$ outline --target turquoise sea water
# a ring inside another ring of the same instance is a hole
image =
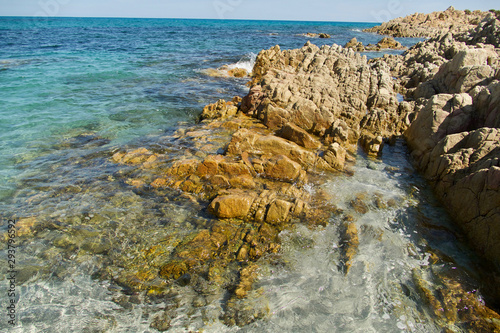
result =
[[[364,42],[376,42],[380,36],[358,32],[371,24],[349,23],[194,20],[156,19],[55,18],[51,19],[17,18],[0,18],[0,99],[2,103],[0,110],[0,156],[0,197],[7,197],[16,187],[16,179],[20,176],[19,163],[29,163],[34,158],[52,151],[62,140],[84,133],[91,133],[115,143],[124,143],[140,136],[172,129],[178,121],[193,121],[204,105],[221,97],[226,98],[245,94],[244,80],[215,79],[202,74],[202,70],[249,59],[261,50],[278,44],[283,48],[299,48],[309,39],[300,35],[309,32],[324,32],[332,35],[333,39],[326,40],[314,39],[317,43],[345,43],[354,35]]]
[[[299,48],[309,40],[318,45],[335,43],[343,45],[354,36],[365,44],[378,42],[382,36],[360,32],[373,24],[361,23],[147,19],[41,18],[0,18],[0,199],[1,230],[5,236],[7,218],[34,218],[41,227],[32,227],[33,238],[20,243],[16,253],[18,275],[17,287],[18,322],[14,329],[0,316],[0,331],[21,332],[156,332],[150,325],[156,315],[167,307],[162,299],[154,303],[144,295],[129,295],[114,281],[98,277],[103,270],[120,271],[119,255],[132,257],[172,232],[188,232],[205,223],[207,218],[196,214],[185,199],[156,197],[136,190],[115,178],[136,172],[133,168],[121,168],[109,160],[114,151],[142,147],[163,153],[190,149],[168,138],[180,126],[194,124],[204,105],[247,93],[246,79],[208,76],[206,70],[227,65],[251,69],[257,52],[278,44],[283,49]],[[242,328],[225,326],[219,319],[223,310],[224,296],[200,307],[193,305],[199,296],[189,286],[179,287],[178,307],[171,316],[171,332],[197,331],[302,332],[307,329],[320,332],[437,332],[441,330],[425,309],[425,301],[417,296],[411,281],[412,270],[418,269],[431,276],[430,271],[454,271],[458,267],[467,271],[461,281],[476,288],[473,258],[462,245],[447,216],[432,197],[424,182],[412,169],[404,144],[399,142],[395,147],[387,147],[381,160],[369,160],[360,153],[353,177],[334,177],[323,187],[335,197],[337,206],[347,210],[356,192],[383,196],[398,203],[397,207],[382,211],[374,207],[356,222],[362,231],[359,254],[347,279],[337,268],[339,261],[338,221],[333,220],[324,229],[311,231],[303,226],[282,233],[284,265],[279,267],[263,259],[259,264],[263,268],[255,288],[258,292],[249,301],[269,307],[269,316]],[[429,265],[429,247],[451,259],[437,268]],[[7,280],[0,281],[0,303],[6,304]],[[307,38],[304,33],[330,33],[331,39]],[[399,39],[406,47],[415,44],[415,39]],[[6,243],[1,239],[2,260],[6,259]],[[7,274],[7,265],[0,265],[0,274]],[[382,56],[370,52],[369,57]]]

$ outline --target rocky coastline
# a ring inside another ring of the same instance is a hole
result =
[[[496,273],[500,264],[500,133],[500,51],[496,47],[494,38],[484,39],[482,27],[488,26],[498,38],[500,23],[494,14],[473,13],[482,19],[468,32],[447,32],[417,44],[402,55],[390,55],[370,60],[353,49],[336,45],[319,47],[307,42],[301,49],[282,50],[277,46],[259,52],[252,72],[249,95],[229,101],[221,100],[204,108],[199,124],[179,131],[172,138],[175,142],[188,141],[196,148],[171,161],[168,156],[145,149],[115,152],[112,159],[116,164],[133,165],[144,171],[126,179],[127,183],[140,190],[151,189],[161,195],[165,191],[180,191],[182,197],[216,220],[179,240],[174,237],[146,250],[148,265],[136,266],[113,279],[130,288],[160,295],[166,294],[173,284],[192,284],[206,302],[222,291],[229,293],[221,319],[228,325],[242,326],[267,315],[267,308],[245,303],[258,271],[257,259],[275,255],[281,250],[278,233],[300,222],[312,228],[326,223],[333,213],[345,222],[340,227],[342,270],[347,275],[359,243],[358,233],[352,212],[337,209],[325,192],[307,190],[307,184],[320,184],[325,181],[325,173],[349,173],[359,144],[371,157],[381,156],[384,144],[392,145],[398,136],[406,139],[416,166],[429,181],[440,199],[478,252],[489,260]],[[500,329],[499,316],[463,289],[458,281],[436,276],[436,283],[445,286],[439,300],[415,270],[414,282],[421,295],[430,305],[438,319],[464,327],[488,331]],[[373,200],[381,209],[391,204],[380,198],[359,197],[350,204],[355,215],[367,213],[365,200]],[[498,273],[486,275],[491,281],[491,302],[498,306]],[[168,326],[168,310],[152,326],[161,330]],[[455,303],[460,297],[463,306],[478,309],[466,316]],[[449,9],[443,14],[455,18],[455,10]],[[429,35],[435,34],[435,27],[431,27]],[[110,272],[102,272],[104,279]],[[447,313],[439,312],[445,306]]]
[[[109,198],[124,209],[157,211],[133,201],[132,196],[155,196],[165,215],[174,215],[175,222],[159,226],[144,239],[134,233],[138,230],[122,230],[112,242],[127,243],[127,250],[120,251],[85,229],[70,231],[83,241],[81,248],[92,254],[106,254],[106,264],[92,275],[95,279],[112,281],[126,293],[113,300],[124,307],[140,296],[149,302],[162,302],[167,305],[152,316],[151,327],[160,331],[168,330],[178,308],[189,307],[197,309],[218,303],[201,311],[204,323],[218,318],[227,326],[243,326],[269,316],[270,308],[257,297],[253,285],[258,278],[261,260],[266,260],[277,266],[282,265],[280,233],[299,224],[313,230],[321,228],[335,218],[338,234],[339,272],[347,277],[355,260],[363,231],[355,221],[373,209],[384,211],[399,204],[381,195],[356,194],[346,209],[339,209],[330,194],[320,188],[328,179],[337,175],[352,176],[359,146],[373,159],[380,158],[384,147],[404,138],[411,151],[411,158],[475,249],[491,265],[483,277],[486,281],[487,305],[458,278],[442,267],[448,259],[428,249],[429,267],[410,271],[412,287],[428,308],[427,312],[444,331],[464,330],[482,332],[500,331],[500,317],[489,305],[499,308],[500,224],[500,54],[499,46],[500,22],[495,13],[462,13],[451,8],[441,13],[417,14],[385,24],[375,32],[431,37],[401,54],[369,59],[360,52],[368,50],[353,39],[344,47],[337,45],[320,47],[308,42],[300,49],[282,50],[277,46],[259,52],[250,78],[248,95],[206,105],[197,124],[181,127],[173,134],[162,137],[162,148],[121,148],[109,152],[105,160],[117,170],[113,175],[100,180],[105,186],[126,187],[129,193]],[[60,224],[25,218],[18,221],[20,241],[29,242],[29,237],[45,230],[62,230]],[[76,248],[72,238],[61,235],[53,240],[57,248]],[[244,77],[248,74],[221,67],[208,75]],[[379,45],[368,49],[403,48],[393,39],[384,38]],[[468,21],[459,28],[445,23],[458,18]],[[88,222],[97,224],[102,217],[88,215]],[[189,211],[191,215],[177,214],[176,210]],[[192,292],[185,295],[184,286],[190,286]],[[384,230],[374,230],[381,238]]]
[[[387,55],[381,58],[368,61],[358,54],[337,46],[320,48],[307,44],[301,50],[281,51],[276,47],[259,54],[252,89],[244,100],[250,100],[253,107],[243,106],[242,110],[259,118],[270,128],[279,128],[286,119],[292,119],[296,125],[319,136],[326,142],[335,142],[348,150],[358,142],[369,154],[378,155],[384,143],[390,143],[392,136],[404,135],[412,152],[412,156],[418,168],[430,182],[439,197],[476,250],[490,261],[497,271],[500,264],[500,159],[499,132],[500,120],[499,81],[500,77],[498,39],[500,35],[500,22],[495,13],[481,12],[466,13],[450,8],[444,12],[425,15],[417,14],[395,20],[370,30],[386,34],[389,26],[396,36],[433,37],[417,44],[402,55]],[[467,19],[470,25],[457,24],[457,18]],[[398,103],[397,94],[404,96],[404,101]],[[418,32],[408,31],[413,26]]]
[[[174,237],[146,250],[147,263],[113,277],[102,271],[102,278],[112,278],[128,288],[160,295],[168,294],[174,284],[191,284],[206,302],[221,292],[229,293],[221,319],[228,325],[242,326],[267,315],[267,308],[245,303],[258,271],[257,259],[275,255],[280,251],[279,233],[299,222],[313,228],[326,223],[333,213],[345,221],[340,228],[342,271],[347,275],[359,243],[358,233],[352,212],[337,209],[325,192],[307,190],[307,184],[320,184],[325,181],[325,173],[349,173],[359,144],[371,157],[381,156],[384,144],[392,145],[398,136],[406,139],[416,166],[429,181],[438,196],[476,250],[491,263],[496,273],[500,264],[500,161],[500,51],[497,47],[500,23],[493,13],[460,14],[452,8],[442,13],[431,13],[427,21],[433,22],[434,16],[455,19],[467,14],[469,24],[456,29],[443,24],[426,27],[426,35],[433,37],[412,47],[402,55],[391,55],[369,60],[361,53],[356,40],[345,47],[335,45],[319,47],[308,42],[300,49],[282,50],[277,46],[259,52],[252,72],[249,95],[229,101],[220,100],[205,107],[197,125],[178,131],[171,139],[177,142],[188,141],[196,148],[172,160],[168,156],[145,149],[115,152],[111,161],[121,165],[133,165],[143,170],[125,181],[139,190],[151,189],[161,195],[165,191],[177,191],[201,211],[216,219],[208,225],[180,239]],[[500,317],[461,287],[459,282],[436,276],[437,283],[446,286],[438,299],[415,270],[414,282],[421,295],[430,305],[438,319],[464,327],[488,331],[500,329]],[[424,36],[424,31],[408,32],[414,21],[423,19],[420,14],[398,20],[400,28],[386,24],[384,30],[372,30],[387,33],[388,26],[399,35]],[[381,198],[368,199],[361,196],[351,203],[353,213],[366,214],[366,200],[372,200],[382,209],[390,204]],[[491,302],[497,306],[499,298],[498,273],[486,275],[491,281]],[[152,323],[159,330],[168,329],[169,315],[167,311]],[[464,306],[478,309],[476,313],[465,315],[455,303],[460,298]],[[495,35],[484,33],[484,26]],[[444,306],[449,313],[439,312]]]
[[[381,24],[381,25],[366,29],[363,31],[377,33],[383,35],[387,35],[395,37],[436,37],[444,33],[451,33],[455,34],[462,33],[466,33],[470,30],[476,28],[478,24],[490,13],[477,10],[473,11],[467,10],[457,10],[453,7],[449,7],[447,10],[434,12],[428,14],[422,13],[417,13],[404,17],[400,17]]]
[[[428,14],[433,17],[441,17],[440,30],[436,30],[435,20],[430,20],[425,28],[419,24],[420,35],[432,38],[414,46],[402,56],[385,56],[383,61],[390,66],[392,75],[398,79],[401,92],[414,111],[411,124],[404,135],[412,152],[412,156],[418,168],[430,182],[436,193],[477,251],[491,262],[497,272],[500,265],[500,193],[499,142],[498,129],[500,125],[499,76],[499,53],[500,23],[497,11],[485,12],[462,12],[450,8],[444,12]],[[418,14],[392,21],[372,30],[382,33],[388,33],[387,26],[396,27],[393,31],[402,31],[420,19]],[[471,15],[476,17],[470,22],[473,26],[456,24],[448,28],[444,22],[461,22],[459,18],[470,19]],[[493,285],[498,285],[498,281],[494,278]],[[496,289],[496,303],[499,294]],[[470,30],[464,31],[465,26]]]

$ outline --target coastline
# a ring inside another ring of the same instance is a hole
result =
[[[290,220],[299,219],[304,223],[323,224],[327,216],[319,217],[312,212],[326,211],[323,205],[330,201],[320,192],[318,198],[310,197],[302,189],[308,178],[315,178],[317,187],[322,183],[321,171],[349,172],[349,165],[356,159],[356,146],[361,145],[369,156],[379,157],[385,144],[393,144],[397,137],[405,136],[418,168],[434,185],[436,192],[478,252],[496,266],[500,257],[494,242],[496,231],[463,227],[472,220],[465,212],[485,203],[482,194],[464,198],[451,186],[465,178],[465,187],[477,186],[470,178],[479,177],[482,188],[492,200],[491,211],[483,223],[495,223],[500,213],[496,211],[499,189],[495,164],[498,141],[495,130],[480,129],[487,126],[499,127],[490,113],[483,115],[483,123],[476,124],[477,129],[470,129],[473,109],[492,110],[488,100],[477,103],[466,93],[476,87],[475,97],[496,87],[495,79],[498,54],[493,47],[468,45],[447,34],[418,44],[401,56],[392,55],[370,60],[351,50],[334,45],[318,47],[308,42],[300,50],[282,50],[277,46],[259,53],[253,71],[249,94],[242,99],[236,98],[229,102],[221,100],[204,108],[201,129],[195,130],[205,142],[206,128],[232,128],[224,153],[176,161],[166,172],[169,177],[156,179],[150,184],[155,187],[171,187],[196,195],[201,194],[208,201],[208,212],[226,222],[199,233],[177,250],[178,259],[160,268],[160,276],[169,279],[178,279],[209,258],[219,258],[213,253],[229,253],[225,246],[238,248],[234,255],[224,256],[225,267],[233,261],[243,263],[239,270],[240,279],[228,304],[235,305],[251,291],[257,268],[253,262],[266,253],[276,253],[280,246],[275,235],[288,228]],[[458,282],[435,276],[436,280],[450,288],[442,301],[437,300],[419,274],[414,272],[414,281],[423,297],[430,303],[437,317],[477,329],[496,330],[498,326],[491,318],[500,318],[495,312],[481,305],[481,301],[468,296]],[[350,215],[345,215],[341,230],[343,271],[347,275],[359,244],[358,230]],[[480,152],[474,163],[490,163],[490,172],[475,166],[450,164],[443,170],[438,159],[464,153],[461,149]],[[456,295],[471,307],[481,309],[482,315],[470,317],[439,312],[439,308],[455,301]],[[234,219],[245,221],[254,226],[240,236],[244,243],[235,247],[224,233],[232,227],[226,223]],[[115,162],[122,163],[137,159],[146,166],[151,160],[151,153],[134,151],[113,156]],[[227,325],[244,325],[236,319],[248,316],[237,306],[223,317]],[[471,71],[460,81],[448,79],[464,67],[482,69],[480,80]],[[477,176],[467,176],[442,182],[436,174],[437,170],[442,174],[460,175],[477,171]],[[431,65],[420,63],[418,56],[428,60],[430,54],[446,54]],[[363,213],[363,198],[351,204]],[[331,207],[330,211],[342,216],[343,212]],[[486,14],[485,21],[495,20],[494,16]],[[496,305],[497,295],[487,299]],[[404,95],[404,101],[398,101],[397,94]],[[498,293],[494,283],[490,292]],[[496,273],[485,278],[496,279]],[[418,76],[421,82],[413,82]],[[248,122],[255,117],[257,122]]]
[[[459,222],[470,205],[479,205],[482,197],[448,198],[455,190],[448,185],[458,183],[463,175],[473,174],[464,185],[477,187],[479,181],[494,206],[498,196],[497,165],[498,137],[493,129],[498,128],[497,108],[498,49],[476,43],[484,37],[478,34],[437,37],[418,44],[402,55],[388,55],[375,60],[338,45],[318,47],[308,42],[301,49],[283,50],[277,46],[260,52],[255,62],[248,95],[215,102],[205,107],[198,123],[180,126],[175,132],[162,135],[158,142],[146,146],[114,147],[78,163],[88,163],[108,170],[91,183],[60,190],[62,196],[87,191],[87,186],[102,194],[103,209],[89,208],[82,222],[58,220],[30,217],[17,220],[19,241],[26,243],[33,235],[42,238],[45,233],[58,249],[43,255],[55,260],[61,254],[84,264],[93,256],[103,256],[105,265],[92,267],[92,278],[98,281],[112,281],[113,287],[124,292],[112,301],[125,309],[139,300],[169,304],[159,311],[151,312],[151,327],[160,331],[169,330],[176,325],[176,311],[191,307],[202,312],[205,324],[217,318],[227,327],[240,326],[267,320],[274,314],[259,295],[263,290],[256,287],[264,269],[284,267],[289,264],[281,256],[294,241],[300,249],[315,247],[311,239],[329,229],[332,244],[339,281],[353,279],[361,272],[368,273],[372,268],[361,269],[360,249],[368,242],[378,243],[389,234],[386,226],[372,226],[365,218],[374,212],[390,215],[389,211],[399,205],[410,205],[411,197],[387,196],[377,191],[359,191],[355,187],[345,203],[340,203],[334,190],[324,190],[333,178],[351,179],[355,173],[375,169],[387,150],[402,147],[405,136],[417,166],[434,186],[438,195]],[[487,305],[461,275],[453,273],[455,262],[429,245],[422,245],[422,252],[409,244],[399,249],[418,263],[409,272],[409,284],[398,286],[402,293],[422,300],[424,318],[431,317],[441,329],[497,330],[500,317],[489,307],[496,301],[495,282],[490,282],[491,290],[481,287],[483,296],[487,293]],[[108,141],[90,134],[67,144],[105,145]],[[495,261],[495,244],[488,241],[476,251]],[[122,210],[132,211],[133,221],[126,221],[106,205],[107,201]],[[406,174],[410,168],[382,166],[390,174]],[[99,235],[107,222],[116,238]],[[355,165],[364,153],[368,155],[366,169]],[[296,231],[318,233],[311,238],[292,236]],[[222,77],[237,76],[221,66]],[[395,306],[391,315],[405,312]],[[153,204],[142,199],[155,197]],[[69,274],[61,268],[58,276]],[[466,72],[461,81],[455,78]],[[110,194],[118,188],[123,192]]]

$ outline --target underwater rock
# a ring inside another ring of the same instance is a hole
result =
[[[356,255],[359,244],[358,230],[355,223],[350,220],[349,216],[346,221],[344,221],[340,229],[341,255],[340,261],[341,263],[341,270],[347,275],[352,265],[353,258]]]
[[[114,162],[124,164],[139,164],[147,162],[153,162],[157,159],[157,155],[145,148],[139,148],[127,153],[118,152],[113,155],[112,158]]]
[[[237,287],[235,294],[239,299],[243,298],[247,296],[248,291],[250,291],[252,287],[252,285],[256,277],[256,274],[258,267],[255,263],[244,268],[240,271],[240,282]]]

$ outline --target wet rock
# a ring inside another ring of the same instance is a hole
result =
[[[183,275],[188,271],[188,267],[185,262],[179,261],[181,262],[171,262],[161,267],[159,274],[164,278],[167,279],[177,279]]]
[[[220,172],[225,174],[230,177],[245,175],[251,175],[252,173],[246,163],[242,162],[232,162],[224,161],[219,163],[219,170]]]
[[[248,189],[252,189],[256,187],[256,183],[253,178],[253,177],[247,174],[246,175],[242,175],[234,177],[229,180],[231,187],[235,188]]]
[[[192,306],[197,308],[205,306],[207,303],[206,299],[202,296],[196,296],[193,300],[192,304],[194,305]]]
[[[178,160],[173,163],[173,165],[165,172],[169,175],[173,175],[181,177],[183,176],[187,176],[191,174],[194,174],[197,169],[198,169],[200,162],[199,160],[195,159],[185,159],[183,160]]]
[[[364,201],[365,197],[363,194],[358,194],[355,199],[351,200],[350,203],[351,207],[358,213],[362,214],[366,214],[367,213],[369,209],[367,205]]]
[[[201,119],[215,119],[222,118],[222,119],[234,116],[237,113],[238,109],[232,102],[227,102],[223,99],[219,99],[216,103],[207,105],[205,106],[201,115]]]
[[[359,244],[358,230],[354,222],[345,221],[340,229],[341,253],[341,270],[347,275],[352,265],[353,258],[356,255]]]
[[[278,199],[271,203],[266,215],[266,222],[273,224],[278,224],[283,222],[287,220],[288,216],[293,204],[287,201]]]
[[[264,171],[266,176],[275,179],[292,182],[296,180],[301,176],[302,168],[299,163],[293,161],[287,157],[283,155],[278,155],[268,160],[264,165]]]
[[[252,286],[253,283],[256,277],[256,273],[258,268],[258,266],[254,264],[248,266],[244,268],[240,271],[240,282],[235,292],[235,294],[239,299],[246,297],[249,290],[251,290]]]
[[[157,155],[145,148],[140,148],[126,153],[120,152],[115,153],[112,157],[113,161],[117,163],[128,164],[139,164],[147,162],[153,162],[157,159]]]
[[[17,233],[16,231],[17,236],[21,237],[24,236],[28,236],[32,234],[34,232],[36,224],[38,223],[37,219],[34,217],[29,217],[27,218],[22,218],[16,221]]]
[[[161,332],[166,331],[171,327],[170,322],[171,324],[171,319],[167,312],[161,312],[153,317],[153,319],[150,325],[150,327],[155,329]]]
[[[470,291],[461,283],[454,278],[446,274],[439,272],[426,272],[413,269],[413,280],[419,294],[422,298],[429,306],[433,316],[439,321],[437,321],[443,328],[462,329],[477,332],[497,332],[500,328],[500,316],[483,304],[474,291]]]
[[[363,134],[360,140],[361,145],[366,153],[371,156],[378,156],[381,154],[383,147],[383,140],[382,136],[375,136],[368,134]]]
[[[247,77],[249,73],[248,72],[246,69],[240,68],[235,68],[228,70],[228,75],[234,77],[240,78]]]
[[[251,191],[246,193],[239,193],[224,195],[219,196],[213,200],[210,204],[208,208],[211,213],[218,217],[223,218],[243,218],[247,216],[249,212],[253,202],[257,195]]]

